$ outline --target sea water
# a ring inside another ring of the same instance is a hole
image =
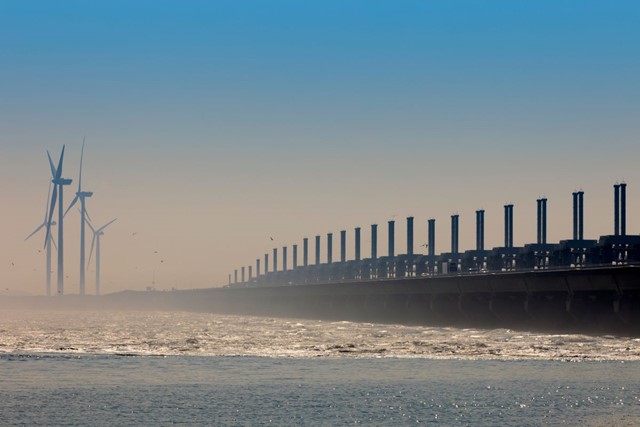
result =
[[[235,316],[179,312],[0,311],[0,425],[418,425],[640,425],[640,339],[542,334],[510,331],[443,328]]]

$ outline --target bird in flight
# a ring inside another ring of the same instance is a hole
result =
[[[271,239],[269,240],[274,241],[274,238],[272,237],[269,238]]]

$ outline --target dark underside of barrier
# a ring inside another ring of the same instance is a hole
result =
[[[135,293],[135,300],[142,298],[153,303],[153,307],[234,314],[350,321],[481,328],[502,328],[556,332],[573,332],[640,336],[640,269],[636,266],[617,266],[601,268],[500,273],[463,276],[422,277],[401,279],[235,289],[207,289],[190,291]]]

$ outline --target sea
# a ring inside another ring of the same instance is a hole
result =
[[[596,426],[640,426],[640,339],[627,337],[549,334],[502,329],[487,330],[239,316],[185,312],[59,311],[4,309],[0,311],[0,426],[85,426],[164,425],[243,426],[344,426],[349,425],[536,426],[543,425]]]

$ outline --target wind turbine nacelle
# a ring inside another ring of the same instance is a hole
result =
[[[69,185],[72,183],[72,179],[68,179],[60,178],[61,179],[56,179],[52,180],[53,183],[57,185]]]
[[[93,194],[93,192],[81,192],[77,193],[79,197],[91,197]]]

